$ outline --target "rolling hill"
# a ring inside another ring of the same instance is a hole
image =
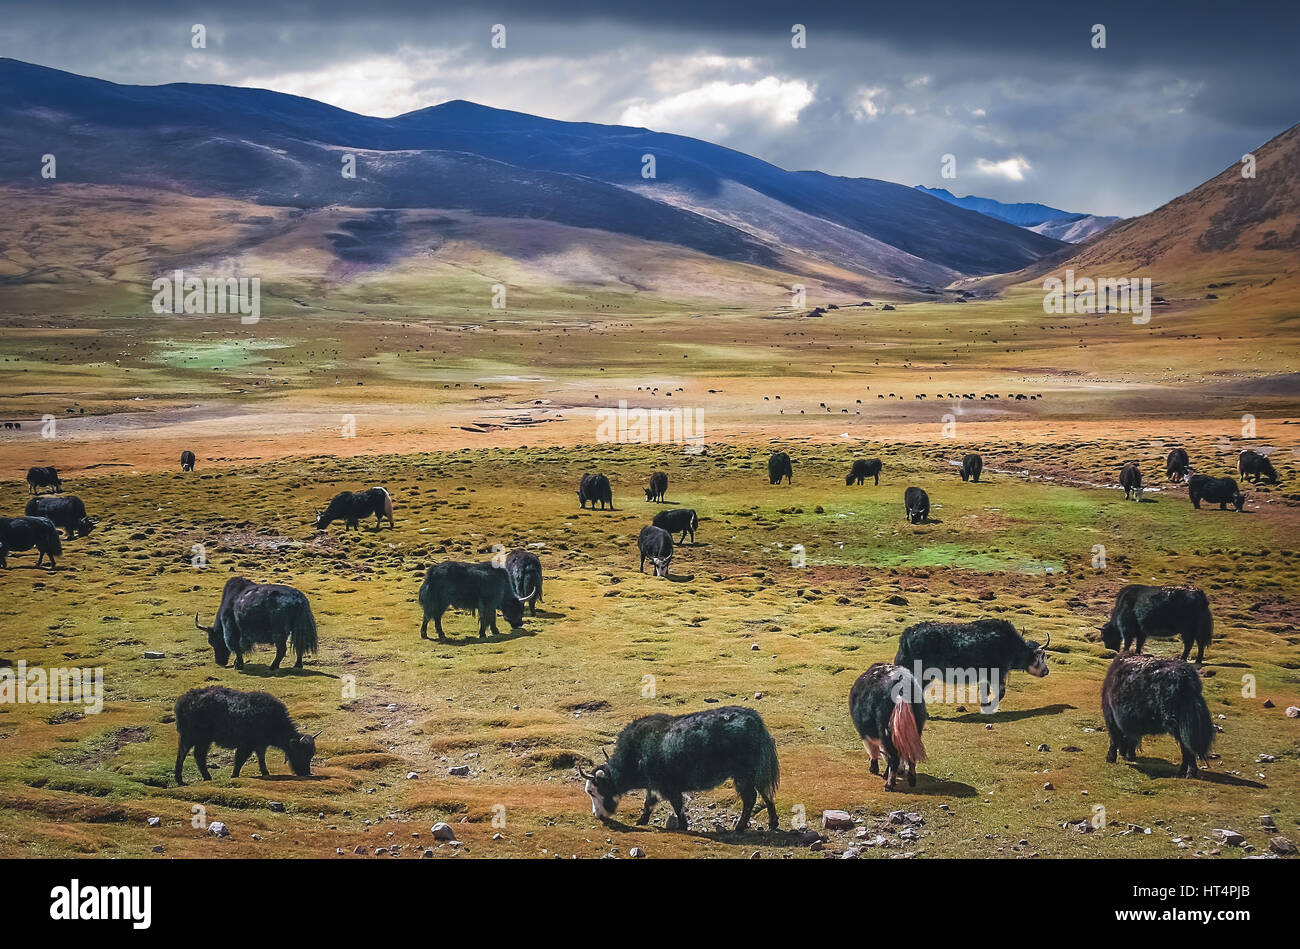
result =
[[[1082,242],[1109,228],[1122,219],[1118,217],[1066,211],[1036,203],[1004,203],[992,199],[970,196],[957,197],[946,189],[917,185],[917,190],[949,203],[1019,226],[1037,233],[1070,243]]]

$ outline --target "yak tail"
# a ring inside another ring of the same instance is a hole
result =
[[[896,702],[890,717],[889,724],[892,741],[899,753],[902,760],[915,763],[926,760],[926,754],[911,703],[908,699],[902,698]]]
[[[303,602],[291,624],[290,636],[295,652],[301,655],[312,654],[316,652],[318,643],[316,622],[308,604]]]
[[[384,500],[384,517],[388,519],[391,527],[393,516],[393,506],[391,497],[385,488],[381,487],[378,489],[383,492]]]
[[[759,758],[754,779],[754,785],[759,792],[769,797],[774,796],[780,782],[780,772],[775,743],[767,729],[760,724],[761,735],[759,737]]]
[[[543,583],[540,571],[535,577],[535,587],[536,599],[539,603],[543,600],[542,593],[542,587]]]
[[[1181,745],[1189,749],[1200,759],[1208,763],[1208,754],[1214,738],[1214,728],[1208,707],[1202,695],[1198,693],[1185,696],[1178,706],[1175,730],[1175,736]]]

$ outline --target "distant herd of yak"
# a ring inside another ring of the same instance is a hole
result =
[[[1179,777],[1195,777],[1198,760],[1207,760],[1214,731],[1197,672],[1187,661],[1194,644],[1198,666],[1211,639],[1213,623],[1208,598],[1197,588],[1134,585],[1122,587],[1107,623],[1100,628],[1104,644],[1117,652],[1102,685],[1101,703],[1110,739],[1107,761],[1132,760],[1143,735],[1171,734],[1181,749]],[[983,713],[996,712],[1012,669],[1047,676],[1047,645],[1024,639],[1006,620],[982,619],[967,623],[922,622],[904,630],[894,662],[876,662],[854,682],[849,697],[849,715],[869,755],[871,773],[880,774],[879,759],[885,758],[885,788],[893,790],[900,774],[914,787],[917,763],[926,759],[921,737],[928,717],[925,699],[933,685],[975,687]],[[677,716],[657,714],[634,719],[619,735],[612,755],[589,771],[578,766],[596,818],[609,818],[626,791],[646,790],[642,825],[660,800],[670,804],[680,830],[687,827],[683,795],[733,781],[743,806],[736,830],[745,830],[760,797],[772,829],[778,827],[774,794],[780,780],[775,742],[754,709],[733,705]],[[267,747],[281,749],[295,774],[309,775],[316,737],[298,731],[282,702],[267,693],[212,686],[184,693],[175,705],[179,741],[174,778],[181,785],[183,763],[191,750],[202,778],[210,779],[205,758],[212,743],[235,750],[234,777],[254,753],[264,776]],[[318,648],[316,623],[306,595],[292,587],[234,578],[227,581],[212,625],[194,624],[206,633],[216,661],[224,667],[232,655],[242,669],[244,653],[259,643],[277,650],[270,668],[277,669],[292,645],[296,669]],[[497,632],[497,611],[515,628],[542,597],[542,563],[534,553],[518,549],[488,563],[443,562],[429,567],[419,592],[425,639],[430,619],[443,641],[442,616],[451,607],[478,614],[480,638]],[[54,467],[32,467],[27,477],[31,498],[22,517],[0,518],[0,567],[10,553],[38,550],[37,566],[61,554],[60,529],[72,540],[95,527],[80,498],[61,494],[63,483]],[[642,573],[648,559],[656,577],[668,577],[675,533],[694,542],[699,521],[694,509],[661,510],[638,536]],[[350,529],[371,516],[394,527],[392,498],[382,486],[338,493],[314,521],[318,530],[340,520]],[[1234,479],[1194,474],[1186,451],[1178,447],[1167,455],[1167,480],[1186,482],[1195,508],[1205,501],[1242,510],[1245,498]],[[581,508],[613,507],[611,486],[604,474],[583,474],[577,492]],[[1247,449],[1239,455],[1238,470],[1242,480],[1277,482],[1277,474],[1266,456]],[[905,518],[914,525],[928,520],[930,503],[925,490],[911,485],[904,493]],[[1176,637],[1184,643],[1181,659],[1161,659],[1141,654],[1147,637]],[[881,461],[858,458],[846,475],[846,485],[880,482]],[[768,461],[769,484],[792,483],[793,467],[788,453],[775,452]],[[1141,500],[1142,476],[1137,463],[1124,464],[1119,481],[1126,497]],[[966,454],[959,469],[962,481],[979,482],[984,463],[978,454]],[[664,502],[669,478],[655,471],[645,492],[647,502]],[[182,471],[194,471],[196,457],[188,450],[181,457]]]

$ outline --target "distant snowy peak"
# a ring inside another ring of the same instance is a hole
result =
[[[946,189],[917,185],[917,190],[954,205],[1069,243],[1080,243],[1119,222],[1123,218],[1066,211],[1037,203],[1005,203],[975,196],[957,197]]]

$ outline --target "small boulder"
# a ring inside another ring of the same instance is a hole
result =
[[[845,829],[853,827],[856,822],[852,816],[846,812],[841,810],[825,810],[822,815],[823,828],[828,829]]]

